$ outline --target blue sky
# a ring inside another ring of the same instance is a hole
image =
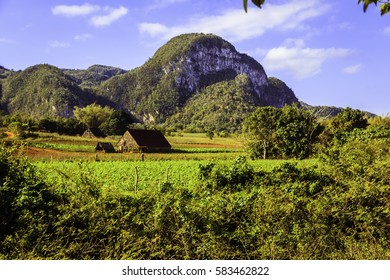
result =
[[[357,0],[267,0],[262,10],[250,5],[248,13],[243,12],[242,0],[200,0],[196,1],[188,0],[88,0],[84,1],[72,0],[0,0],[0,65],[10,69],[21,70],[36,64],[47,63],[61,68],[84,69],[94,64],[110,65],[129,70],[141,65],[152,56],[156,50],[174,36],[192,32],[214,33],[231,42],[239,52],[249,54],[263,65],[268,75],[280,78],[292,89],[300,100],[313,105],[325,105],[357,108],[381,115],[390,114],[390,97],[388,85],[388,71],[390,64],[390,15],[380,16],[379,10],[372,5],[365,14],[361,5],[357,6]]]

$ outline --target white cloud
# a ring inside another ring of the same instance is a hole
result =
[[[76,35],[74,36],[74,40],[79,41],[86,41],[90,39],[92,39],[92,35],[87,33],[83,33],[85,34]]]
[[[138,28],[141,33],[147,33],[152,37],[156,37],[164,33],[165,33],[169,32],[169,28],[161,24],[157,23],[142,23],[138,25]]]
[[[96,12],[100,10],[99,6],[88,4],[90,3],[86,3],[82,5],[58,5],[52,8],[52,13],[55,15],[61,15],[71,17],[86,15],[89,15]]]
[[[354,74],[358,72],[362,69],[362,65],[361,64],[357,64],[355,65],[350,66],[343,68],[343,70],[342,71],[347,74]]]
[[[118,20],[120,18],[124,16],[128,13],[128,9],[122,6],[118,8],[113,8],[109,6],[102,7],[97,5],[93,5],[86,3],[82,5],[59,5],[52,8],[52,13],[55,15],[60,15],[69,17],[84,16],[91,16],[90,20],[90,24],[97,27],[107,26]]]
[[[114,9],[106,7],[105,10],[108,11],[108,14],[96,16],[93,16],[90,21],[90,23],[94,26],[98,27],[103,26],[107,26],[118,20],[120,18],[124,16],[128,13],[128,9],[122,6],[120,8]]]
[[[140,33],[146,34],[166,40],[183,33],[199,32],[208,33],[214,33],[231,41],[239,41],[263,35],[266,31],[277,30],[285,31],[288,30],[301,30],[306,28],[305,23],[308,20],[319,16],[327,12],[328,6],[321,3],[317,0],[296,0],[284,4],[276,5],[267,4],[261,9],[252,9],[244,14],[242,9],[229,10],[220,15],[199,17],[193,17],[187,24],[180,26],[167,26],[160,23],[141,23],[138,27]],[[159,26],[158,31],[155,26]]]
[[[263,66],[270,71],[277,71],[284,70],[289,72],[297,79],[304,79],[315,75],[321,72],[322,66],[327,60],[345,57],[351,55],[352,51],[348,49],[340,48],[309,48],[305,46],[305,42],[301,39],[288,39],[282,46],[269,50],[262,61]]]
[[[66,48],[70,47],[70,43],[68,42],[63,42],[55,40],[49,42],[49,47],[52,48]]]

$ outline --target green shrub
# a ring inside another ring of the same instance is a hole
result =
[[[35,168],[22,155],[18,155],[18,151],[15,147],[7,148],[0,144],[0,240],[0,253],[7,258],[24,257],[24,252],[40,251],[40,242],[45,235],[50,235],[53,226],[50,221],[56,213],[55,205],[57,201],[57,197],[52,193],[50,189],[37,174]]]

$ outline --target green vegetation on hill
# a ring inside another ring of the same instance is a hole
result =
[[[126,71],[122,69],[114,67],[109,66],[97,65],[91,65],[88,69],[84,70],[62,69],[63,72],[68,75],[75,78],[75,82],[82,87],[94,87],[99,85],[103,82],[115,76],[126,73]]]
[[[123,75],[114,77],[101,85],[98,94],[108,98],[114,103],[119,104],[133,112],[137,118],[146,123],[160,123],[175,112],[176,108],[183,105],[187,100],[188,96],[182,96],[175,84],[176,73],[172,73],[164,74],[163,67],[173,62],[181,59],[186,53],[190,51],[190,47],[197,42],[202,41],[212,40],[219,43],[222,39],[214,35],[186,34],[174,38],[160,48],[151,59],[148,60],[144,65],[133,70]]]
[[[272,104],[281,104],[285,105],[292,104],[298,102],[298,100],[294,93],[292,89],[287,86],[284,82],[277,78],[273,77],[268,77],[268,82],[269,86],[266,89],[267,102],[261,101],[260,99],[260,104],[264,106],[272,106]]]
[[[190,52],[193,47],[199,44],[206,46],[210,48],[215,47],[220,48],[224,47],[235,51],[235,48],[229,43],[218,36],[212,34],[194,33],[189,34],[183,34],[175,37],[169,40],[168,42],[158,49],[152,59],[147,62],[146,65],[151,64],[158,64],[162,66],[171,63],[169,62],[180,60]]]
[[[0,80],[5,78],[11,74],[12,72],[11,70],[7,69],[4,67],[0,65]]]
[[[248,93],[247,89],[252,86],[250,81],[245,74],[237,75],[234,80],[220,82],[207,87],[192,97],[187,103],[181,112],[177,113],[170,118],[167,123],[168,127],[174,130],[197,131],[205,132],[206,131],[220,132],[224,131],[230,133],[238,132],[241,128],[241,124],[245,117],[253,111],[256,103],[253,96]]]
[[[67,117],[72,116],[73,106],[84,106],[92,102],[93,98],[92,94],[79,88],[77,84],[68,76],[62,73],[61,70],[53,66],[43,64],[30,67],[23,71],[13,73],[2,81],[2,90],[1,103],[8,112],[17,113],[25,113],[36,118],[60,116]]]

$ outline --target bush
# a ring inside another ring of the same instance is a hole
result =
[[[238,191],[244,188],[252,182],[254,178],[254,171],[252,167],[247,162],[246,157],[238,157],[235,161],[232,167],[228,168],[224,166],[218,166],[213,163],[207,163],[204,165],[200,164],[199,169],[200,179],[203,181],[206,188],[212,191],[221,190],[226,190],[227,192],[231,192]]]
[[[22,155],[18,155],[18,150],[14,147],[8,148],[1,145],[0,148],[0,242],[0,253],[8,258],[23,257],[24,252],[40,251],[39,241],[46,235],[49,235],[53,226],[50,222],[55,212],[55,207],[56,198],[42,179],[38,176],[34,167]]]

